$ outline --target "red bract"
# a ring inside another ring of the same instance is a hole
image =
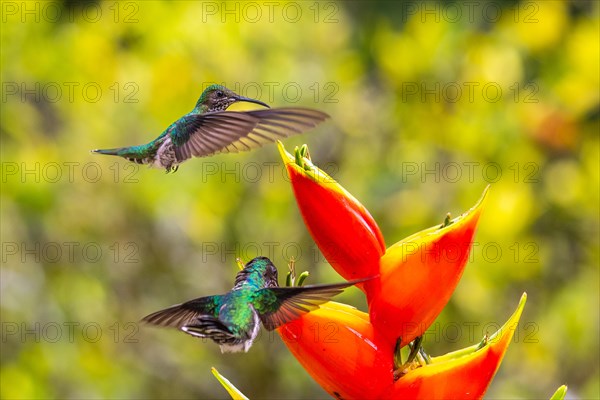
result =
[[[370,286],[371,290],[367,293],[371,320],[374,326],[391,341],[402,338],[401,345],[404,346],[425,332],[442,310],[457,286],[469,256],[475,231],[485,200],[486,191],[477,205],[466,213],[453,220],[446,226],[439,225],[413,235],[391,246],[380,259],[380,278],[377,285]]]
[[[296,149],[296,158],[285,151],[282,144],[278,143],[281,156],[285,163],[302,217],[315,242],[327,260],[340,275],[348,280],[370,277],[378,274],[380,257],[384,254],[385,244],[381,233],[376,223],[364,206],[334,180],[312,164],[305,154],[301,154],[303,149]]]

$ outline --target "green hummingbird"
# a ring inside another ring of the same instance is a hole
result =
[[[248,351],[258,334],[261,322],[269,331],[292,321],[306,313],[319,308],[319,304],[325,303],[332,297],[342,292],[345,288],[369,279],[356,280],[338,284],[316,285],[297,287],[278,287],[278,270],[267,257],[257,257],[247,263],[241,271],[237,273],[233,289],[225,294],[203,297],[188,301],[151,314],[143,318],[143,322],[155,325],[174,327],[193,336],[201,338],[209,338],[220,345],[222,353]]]
[[[289,136],[302,133],[314,127],[329,117],[326,113],[312,109],[295,107],[270,109],[267,104],[258,100],[241,96],[221,85],[211,85],[204,90],[192,111],[186,114],[173,123],[153,141],[142,145],[109,149],[97,149],[91,151],[100,154],[119,156],[138,164],[147,164],[154,167],[165,168],[167,172],[176,171],[179,164],[192,157],[204,157],[216,154],[250,150]],[[269,108],[265,110],[256,110],[239,112],[225,111],[231,104],[240,101],[258,104]]]

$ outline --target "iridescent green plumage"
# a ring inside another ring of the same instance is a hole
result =
[[[203,157],[223,152],[236,152],[249,150],[292,135],[302,133],[330,117],[322,112],[304,108],[286,108],[233,112],[225,111],[231,104],[241,101],[254,103],[267,107],[268,105],[258,100],[241,96],[220,85],[211,85],[203,91],[192,111],[186,114],[173,123],[154,140],[148,144],[110,149],[101,149],[93,150],[94,153],[118,156],[139,164],[146,164],[160,168],[165,168],[168,172],[176,170],[179,164],[192,157]]]
[[[225,294],[199,298],[154,313],[142,319],[151,324],[175,327],[193,336],[211,339],[220,345],[223,352],[248,351],[258,333],[261,321],[269,331],[294,320],[305,313],[314,310],[347,287],[363,281],[362,280],[330,285],[318,285],[299,287],[278,287],[276,268],[267,257],[259,257],[252,260],[237,274],[233,289]]]

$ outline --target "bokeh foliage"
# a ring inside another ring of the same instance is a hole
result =
[[[290,256],[296,256],[298,268],[311,271],[310,283],[340,280],[319,253],[303,225],[274,145],[251,153],[188,161],[175,175],[126,165],[126,161],[91,155],[89,149],[143,143],[157,136],[169,123],[192,108],[202,89],[214,81],[277,106],[300,105],[326,110],[333,119],[312,133],[285,141],[288,148],[308,142],[312,158],[366,205],[379,223],[388,245],[421,229],[440,223],[448,211],[458,215],[474,204],[486,184],[492,183],[489,202],[481,221],[472,258],[456,292],[427,337],[426,349],[437,355],[474,343],[505,320],[524,290],[530,298],[517,335],[487,396],[491,397],[547,398],[559,384],[568,384],[570,397],[599,398],[599,134],[599,2],[474,2],[468,3],[332,2],[256,2],[260,16],[240,2],[165,1],[80,3],[70,2],[3,2],[1,33],[2,98],[0,132],[2,143],[1,398],[215,398],[225,394],[209,372],[213,365],[251,398],[313,398],[326,396],[285,349],[277,337],[264,333],[247,355],[220,355],[218,347],[171,331],[136,326],[141,316],[183,300],[228,290],[236,272],[235,258],[268,255],[283,272]],[[354,288],[337,299],[364,307],[361,294]]]

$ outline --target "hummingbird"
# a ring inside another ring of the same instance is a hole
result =
[[[154,325],[173,327],[198,338],[208,338],[219,344],[222,353],[248,351],[258,334],[261,322],[270,331],[292,321],[304,314],[314,310],[347,287],[372,278],[350,281],[338,284],[312,285],[297,287],[279,287],[277,269],[267,257],[257,257],[248,262],[241,271],[237,273],[233,289],[225,294],[197,298],[153,313],[143,318],[142,321]]]
[[[94,149],[92,153],[119,156],[138,164],[147,164],[152,167],[165,168],[167,172],[175,172],[180,164],[192,157],[205,157],[220,153],[234,153],[250,150],[292,135],[303,133],[329,118],[328,114],[312,109],[296,107],[270,109],[265,102],[239,95],[222,85],[210,85],[203,91],[193,110],[175,121],[155,139],[147,144],[109,149]],[[249,102],[266,107],[268,109],[237,112],[225,110],[235,102]]]

